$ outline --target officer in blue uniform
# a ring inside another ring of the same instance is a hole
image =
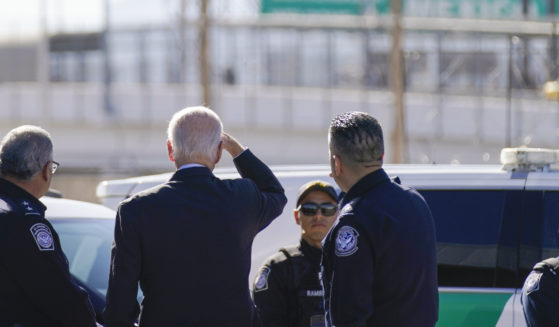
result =
[[[536,264],[531,272],[526,279],[523,287],[521,300],[526,321],[528,327],[540,327],[544,326],[555,327],[559,326],[559,258],[550,258]]]
[[[323,247],[322,278],[323,283],[327,326],[358,326],[433,327],[438,319],[438,296],[434,222],[428,206],[420,194],[414,190],[392,181],[381,167],[384,153],[382,129],[376,119],[365,113],[349,112],[338,116],[332,121],[329,131],[329,142],[331,175],[345,194],[341,202],[337,223],[325,238]]]
[[[52,160],[52,143],[47,132],[35,126],[22,126],[9,132],[4,138],[0,146],[0,250],[0,318],[0,326],[47,327],[83,327],[96,326],[94,312],[86,292],[76,285],[70,274],[67,260],[61,248],[59,237],[49,221],[44,218],[46,207],[37,199],[46,194],[58,163]]]
[[[301,227],[301,239],[299,245],[281,248],[277,253],[268,258],[260,269],[253,286],[253,297],[260,314],[264,327],[324,327],[323,293],[319,279],[320,263],[322,255],[322,240],[336,219],[338,195],[334,187],[327,183],[320,181],[313,181],[303,185],[300,189],[294,212],[295,222]]]

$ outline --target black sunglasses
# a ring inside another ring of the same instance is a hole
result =
[[[319,204],[311,202],[307,202],[309,203],[304,203],[300,205],[299,206],[296,210],[307,216],[312,216],[316,215],[319,209],[320,209],[323,216],[331,216],[335,214],[336,214],[338,208],[337,205],[330,203],[323,203],[319,205]]]

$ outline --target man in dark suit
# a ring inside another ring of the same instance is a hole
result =
[[[269,168],[232,137],[222,132],[222,122],[214,112],[204,107],[190,107],[176,113],[169,124],[167,146],[170,159],[178,169],[168,182],[135,195],[120,204],[117,215],[105,314],[106,327],[132,326],[140,311],[139,326],[259,326],[248,285],[253,237],[282,212],[287,200],[282,187]],[[219,160],[223,149],[230,153],[242,179],[222,180],[213,175],[212,171]],[[138,281],[144,294],[141,309],[136,300]]]

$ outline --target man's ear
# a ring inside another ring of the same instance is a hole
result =
[[[343,165],[343,163],[339,155],[333,155],[334,163],[334,171],[336,176],[340,176],[344,168]]]
[[[295,221],[297,225],[300,225],[300,220],[298,215],[298,211],[295,209],[294,210],[294,215]]]
[[[171,162],[175,162],[175,160],[173,152],[173,148],[170,140],[167,140],[167,144],[168,156]]]
[[[223,141],[220,141],[220,142],[218,146],[216,159],[215,164],[217,164],[220,160],[222,155],[223,147]]]
[[[44,165],[41,171],[41,177],[44,181],[48,181],[51,175],[50,170],[50,166],[51,162],[50,161],[46,164]]]

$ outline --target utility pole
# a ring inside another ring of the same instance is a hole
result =
[[[200,80],[202,88],[202,93],[203,105],[207,106],[211,106],[211,83],[209,55],[208,29],[209,21],[207,12],[209,0],[200,0],[199,34],[199,38],[200,42],[199,47]]]
[[[50,113],[50,100],[49,96],[50,76],[50,43],[48,29],[47,0],[42,0],[40,3],[40,18],[41,36],[38,44],[37,59],[37,80],[39,84],[42,111],[41,112],[43,120],[47,122],[49,121]]]
[[[534,87],[534,84],[531,78],[530,73],[529,61],[529,57],[528,53],[530,40],[528,35],[521,36],[522,44],[523,48],[522,49],[522,74],[523,82],[525,83],[525,87],[530,88]],[[523,18],[526,22],[529,18],[529,0],[522,0],[522,12]]]
[[[549,80],[558,80],[558,64],[557,59],[558,61],[557,39],[556,26],[557,28],[556,19],[556,15],[555,0],[548,0],[548,10],[549,10],[548,14],[552,24],[552,31],[549,48],[550,64],[549,76]]]
[[[181,0],[180,3],[179,28],[179,42],[178,40],[180,54],[180,58],[179,67],[180,71],[178,75],[178,79],[180,83],[186,83],[186,29],[187,25],[186,18],[186,0]]]
[[[111,60],[109,39],[110,35],[110,7],[109,0],[104,0],[104,18],[103,45],[104,63],[103,61],[104,71],[104,78],[103,82],[104,86],[103,92],[104,108],[107,114],[111,115],[114,114],[114,109],[112,103],[112,77]]]
[[[392,0],[393,30],[393,37],[391,59],[391,70],[390,79],[394,97],[394,120],[392,140],[393,146],[393,150],[392,163],[402,163],[406,161],[405,155],[407,151],[405,125],[404,100],[404,82],[403,61],[401,49],[401,38],[402,30],[400,22],[401,14],[401,0]]]

